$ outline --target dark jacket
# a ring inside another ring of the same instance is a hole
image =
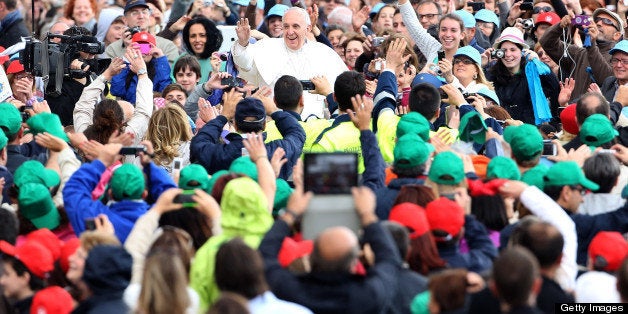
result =
[[[59,117],[63,126],[73,125],[73,112],[76,104],[80,98],[85,87],[92,83],[91,77],[88,77],[85,85],[69,77],[64,77],[61,89],[61,95],[56,95],[46,94],[44,98],[47,101],[52,113],[57,114]]]
[[[33,141],[29,143],[21,145],[14,145],[10,144],[6,146],[7,148],[7,162],[6,167],[10,173],[14,173],[16,169],[20,166],[25,162],[29,160],[35,160],[39,161],[44,164],[46,163],[47,159],[46,150]]]
[[[591,76],[599,86],[606,77],[613,75],[610,66],[611,55],[607,53],[617,43],[602,41],[592,42],[590,47],[585,48],[570,44],[567,49],[568,53],[567,57],[564,56],[564,43],[562,40],[563,30],[559,23],[547,29],[539,41],[544,50],[554,62],[560,65],[559,76],[562,79],[569,77],[575,78],[575,87],[572,94],[572,100],[579,98],[582,94],[586,93],[589,86],[592,82]],[[587,67],[591,68],[592,75],[586,71]]]
[[[513,119],[519,120],[529,124],[536,125],[531,97],[525,72],[525,68],[526,62],[522,62],[520,73],[513,75],[509,73],[505,73],[505,68],[502,64],[496,63],[487,71],[487,79],[493,82],[495,87],[495,91],[499,99],[502,107],[507,110]],[[551,73],[539,76],[545,97],[549,99],[549,106],[553,119],[558,119],[558,95],[560,91],[559,82],[555,75]]]
[[[362,155],[364,160],[365,171],[362,174],[362,180],[361,185],[369,187],[373,192],[383,187],[385,183],[385,163],[381,154],[375,134],[369,130],[360,131],[360,138]]]
[[[0,46],[7,48],[20,42],[22,37],[29,37],[31,34],[25,24],[24,19],[20,17],[8,25],[2,25],[0,36]]]
[[[497,250],[490,239],[486,229],[473,215],[465,215],[464,233],[464,237],[468,244],[469,248],[469,253],[460,253],[458,244],[452,245],[448,245],[438,244],[438,250],[440,257],[446,261],[449,268],[464,268],[472,272],[481,273],[490,269],[492,266],[493,259],[497,257]]]
[[[428,286],[428,282],[427,278],[403,266],[399,274],[397,287],[397,291],[393,299],[392,304],[387,311],[388,314],[411,314],[410,306],[414,298],[419,294],[427,290]]]
[[[236,133],[232,133],[226,136],[230,144],[225,144],[221,142],[221,134],[224,126],[227,122],[227,118],[221,115],[210,121],[200,129],[198,133],[191,139],[190,156],[191,162],[200,163],[210,173],[212,174],[219,170],[224,170],[228,169],[233,161],[242,155],[243,137]],[[272,141],[266,144],[269,160],[278,147],[284,148],[288,162],[283,166],[279,177],[283,179],[288,179],[292,172],[292,168],[296,163],[301,154],[305,140],[305,131],[294,117],[289,113],[282,111],[276,111],[271,116],[283,138],[284,139]]]
[[[136,220],[145,213],[151,206],[144,201],[130,200],[118,201],[108,206],[103,204],[100,200],[93,200],[91,193],[97,185],[102,174],[106,169],[105,165],[98,159],[91,163],[83,164],[68,180],[63,191],[63,196],[66,212],[75,233],[79,236],[85,229],[85,219],[95,217],[101,214],[106,214],[115,228],[115,236],[123,243],[132,229]],[[146,174],[149,193],[148,199],[157,199],[161,193],[168,189],[176,187],[169,174],[162,168],[152,163],[144,168],[144,173]]]
[[[587,252],[590,242],[597,233],[601,231],[617,231],[621,233],[625,233],[628,232],[628,202],[624,206],[616,210],[607,213],[590,216],[566,211],[575,223],[578,239],[577,263],[586,267],[588,255]]]
[[[368,270],[366,277],[343,272],[339,273],[327,273],[313,272],[303,275],[296,275],[281,267],[277,258],[284,238],[289,235],[291,231],[288,225],[283,220],[277,220],[259,245],[259,250],[264,258],[265,272],[268,283],[272,290],[278,298],[300,304],[317,313],[382,313],[391,305],[397,289],[399,272],[401,268],[401,259],[391,236],[380,223],[374,223],[364,228],[363,242],[369,243],[375,255],[376,264]]]

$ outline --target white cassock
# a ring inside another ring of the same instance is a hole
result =
[[[309,80],[315,76],[325,76],[333,88],[336,77],[348,69],[342,60],[334,50],[323,44],[317,42],[307,41],[300,50],[293,51],[286,46],[283,38],[267,38],[245,47],[240,46],[236,40],[231,50],[234,61],[239,71],[239,76],[254,85],[261,87],[268,86],[274,90],[275,83],[282,75],[290,75],[295,77],[299,80]],[[301,115],[303,119],[313,115],[323,118],[324,101],[325,97],[304,91],[304,109]]]

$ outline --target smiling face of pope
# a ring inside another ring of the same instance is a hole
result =
[[[294,9],[289,9],[285,14],[283,18],[283,36],[285,43],[287,47],[293,50],[298,50],[304,45],[306,38],[307,33],[311,30],[311,26],[307,24],[308,19],[307,13],[303,14]]]

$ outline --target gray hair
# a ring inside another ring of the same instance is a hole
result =
[[[308,13],[305,9],[297,7],[291,7],[284,13],[284,17],[288,14],[286,13],[293,11],[301,15],[303,19],[305,22],[306,26],[310,26],[311,24],[310,17]],[[283,19],[282,17],[282,21],[283,23]]]

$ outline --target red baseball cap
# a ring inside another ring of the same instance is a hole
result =
[[[42,228],[32,232],[27,235],[26,239],[31,241],[35,241],[43,245],[49,250],[52,255],[54,260],[58,260],[61,255],[61,251],[62,241],[58,239],[54,233],[48,229]]]
[[[542,23],[546,23],[552,25],[552,26],[560,22],[560,17],[554,12],[543,12],[538,15],[534,25],[537,25]]]
[[[81,243],[79,239],[77,238],[73,238],[65,242],[61,248],[59,262],[62,269],[65,274],[69,269],[69,257],[76,252],[76,250],[80,247]]]
[[[406,202],[393,206],[389,215],[389,220],[397,222],[406,227],[411,229],[410,239],[415,239],[425,234],[431,229],[427,219],[424,208],[416,204],[408,202]]]
[[[597,233],[590,243],[588,250],[589,255],[593,260],[595,264],[596,257],[603,257],[607,264],[602,270],[607,271],[616,271],[620,267],[622,262],[628,254],[628,244],[621,234],[617,232],[602,231]]]
[[[571,104],[564,108],[560,115],[560,119],[562,124],[563,129],[567,132],[576,136],[579,132],[579,127],[576,121],[576,103]]]
[[[54,262],[52,254],[45,246],[35,241],[28,240],[18,246],[14,246],[5,241],[0,241],[0,251],[10,256],[14,257],[25,265],[28,270],[37,277],[44,279],[46,274],[54,269]]]
[[[302,257],[310,254],[313,250],[313,240],[307,240],[298,242],[292,239],[293,238],[285,237],[281,248],[279,252],[278,257],[279,262],[282,267],[287,267],[295,260]]]
[[[73,300],[70,294],[62,288],[58,286],[51,286],[36,293],[33,298],[30,310],[30,314],[39,314],[43,313],[50,314],[68,314],[72,312],[73,308]]]
[[[464,213],[464,209],[456,202],[444,197],[441,197],[429,203],[426,207],[426,217],[432,231],[439,230],[445,231],[452,237],[459,234],[465,222]]]
[[[13,74],[25,71],[24,67],[20,62],[19,60],[13,60],[9,65],[6,71],[6,74]]]
[[[137,32],[139,33],[135,33],[132,37],[132,42],[136,42],[138,43],[142,42],[145,43],[149,43],[155,46],[156,46],[156,40],[154,36],[147,32]]]

